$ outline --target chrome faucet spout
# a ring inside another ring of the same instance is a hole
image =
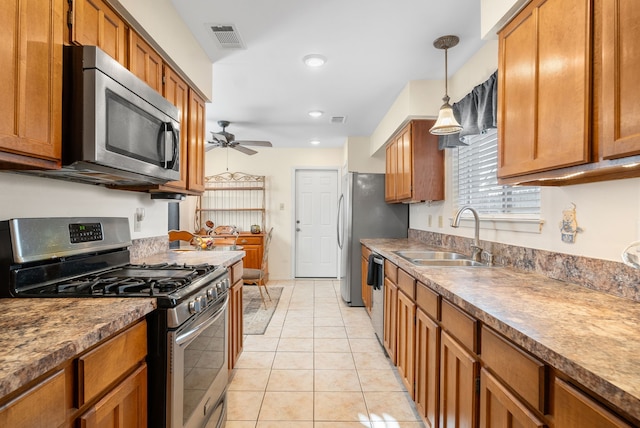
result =
[[[451,226],[456,228],[459,227],[460,220],[462,212],[466,210],[470,211],[474,217],[475,226],[474,239],[474,244],[471,246],[472,250],[472,259],[475,261],[481,262],[483,249],[480,247],[479,232],[479,217],[478,213],[475,209],[468,205],[462,207],[456,212],[452,221]]]

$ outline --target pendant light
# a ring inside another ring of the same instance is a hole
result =
[[[462,126],[456,120],[453,113],[452,107],[449,103],[448,88],[448,74],[447,55],[448,49],[456,46],[459,42],[459,38],[454,35],[448,35],[437,38],[433,44],[436,49],[444,49],[445,53],[445,95],[443,98],[444,103],[441,107],[439,111],[438,117],[436,122],[430,130],[430,133],[437,135],[446,135],[458,133],[462,130]]]

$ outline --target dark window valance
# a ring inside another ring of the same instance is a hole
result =
[[[462,125],[463,130],[459,133],[441,136],[439,138],[439,150],[467,145],[467,139],[474,135],[482,134],[488,129],[497,127],[497,71],[490,76],[488,80],[477,86],[468,94],[459,101],[452,105],[453,112],[456,119]]]

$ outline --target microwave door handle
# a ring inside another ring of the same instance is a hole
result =
[[[180,144],[177,130],[175,128],[171,122],[166,122],[167,131],[171,133],[172,149],[172,156],[171,161],[168,162],[166,166],[167,169],[173,169],[175,165],[179,158],[179,144]]]

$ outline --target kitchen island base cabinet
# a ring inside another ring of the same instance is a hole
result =
[[[243,262],[239,261],[228,268],[230,275],[231,286],[228,292],[229,294],[228,312],[229,316],[229,326],[228,333],[229,337],[228,344],[228,350],[229,356],[228,360],[229,370],[233,369],[243,349]]]

